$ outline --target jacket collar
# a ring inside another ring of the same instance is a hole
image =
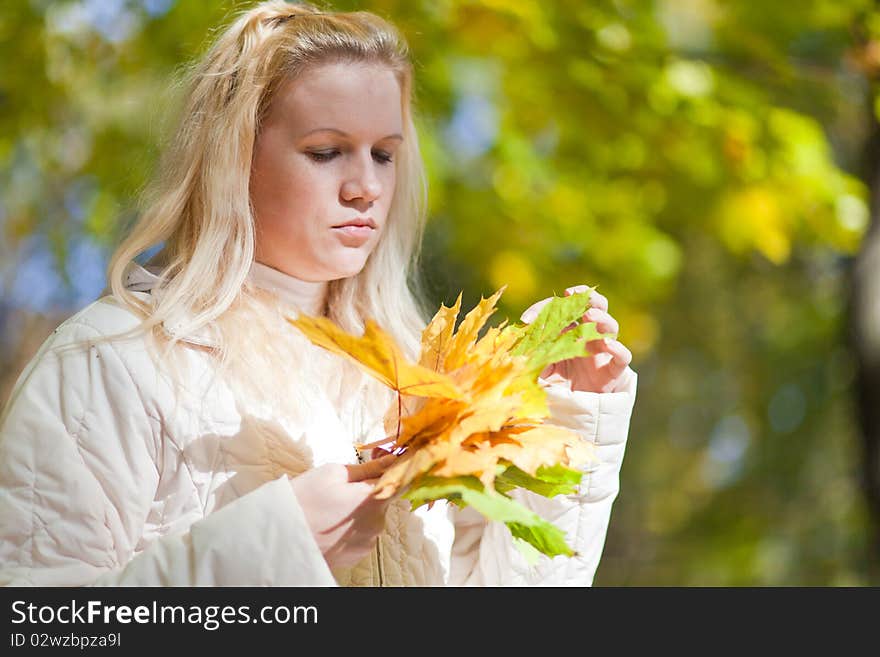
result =
[[[271,292],[284,302],[296,308],[313,315],[321,315],[326,299],[326,285],[299,279],[257,262],[253,262],[247,278],[252,284]],[[149,293],[158,300],[163,293],[157,286],[162,267],[153,265],[142,266],[133,261],[126,273],[125,286],[129,291]],[[188,334],[182,341],[209,348],[216,347],[218,343],[213,328],[209,325]],[[179,317],[166,319],[163,323],[163,330],[172,337],[181,335],[191,319],[188,314]]]

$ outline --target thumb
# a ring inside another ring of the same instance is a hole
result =
[[[546,298],[533,304],[522,313],[520,319],[527,324],[531,323],[536,319],[542,308],[552,301],[552,298]]]

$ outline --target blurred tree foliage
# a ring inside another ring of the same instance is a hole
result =
[[[391,19],[408,38],[416,65],[420,136],[430,175],[431,220],[425,246],[426,273],[436,305],[464,291],[466,307],[507,283],[500,315],[515,318],[531,303],[578,283],[599,284],[621,324],[621,338],[635,353],[640,386],[622,480],[597,585],[823,585],[879,583],[860,482],[861,455],[853,411],[854,357],[844,338],[847,276],[870,219],[860,159],[874,117],[869,73],[880,59],[870,38],[880,28],[880,12],[867,0],[808,0],[793,5],[755,0],[421,0],[338,1],[332,4],[338,10],[366,9]],[[205,49],[213,29],[250,4],[163,0],[11,0],[0,7],[0,266],[8,299],[29,282],[24,261],[42,249],[52,253],[68,301],[87,262],[100,261],[136,212],[135,199],[154,162],[178,67]]]

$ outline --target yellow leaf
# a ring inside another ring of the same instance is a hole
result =
[[[495,304],[505,288],[503,287],[487,299],[482,298],[476,307],[467,314],[452,339],[452,343],[447,353],[442,371],[449,372],[456,369],[464,363],[468,354],[468,350],[472,347],[476,340],[479,332],[489,317],[495,310]]]
[[[572,467],[578,467],[586,464],[591,460],[593,453],[591,445],[581,438],[579,434],[564,428],[547,424],[516,434],[515,439],[520,445],[500,444],[493,448],[500,458],[508,460],[527,473],[534,475],[540,466],[550,466],[559,463]]]
[[[452,399],[462,399],[462,393],[451,379],[444,374],[408,362],[390,337],[372,320],[366,320],[364,336],[354,336],[342,330],[327,318],[301,316],[297,319],[287,318],[290,323],[298,328],[314,343],[351,360],[391,388],[408,394],[426,397],[442,397]]]
[[[471,433],[496,431],[516,417],[520,401],[518,397],[508,396],[495,400],[479,400],[472,405],[472,410],[461,415],[457,424],[452,430],[449,437],[450,441],[461,444]]]
[[[422,334],[421,345],[421,355],[419,364],[435,371],[439,371],[445,359],[449,349],[456,321],[460,308],[462,294],[460,293],[454,305],[449,309],[443,303]]]
[[[505,390],[505,394],[510,395],[520,395],[521,405],[518,412],[518,416],[523,420],[539,421],[549,416],[549,409],[546,398],[546,393],[541,386],[537,386],[531,381],[522,376],[513,380],[509,387]]]
[[[413,415],[421,409],[428,398],[411,396],[398,393],[396,400],[390,405],[384,416],[383,423],[386,435],[392,436],[396,436],[400,430],[402,424],[403,418]]]
[[[490,489],[494,488],[495,470],[499,457],[490,449],[478,449],[473,451],[467,450],[460,450],[451,455],[438,467],[433,470],[432,475],[443,477],[455,477],[465,475],[477,476],[486,488]]]
[[[493,327],[489,328],[482,338],[476,343],[472,351],[472,357],[487,359],[490,363],[497,362],[499,358],[509,357],[508,352],[520,336],[513,330],[503,331],[507,323],[506,319],[497,327]]]
[[[403,419],[400,438],[396,441],[398,445],[406,445],[413,437],[418,436],[422,439],[430,439],[448,430],[455,425],[461,412],[469,407],[463,403],[449,400],[431,399],[418,413]]]

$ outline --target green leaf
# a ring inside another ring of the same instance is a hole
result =
[[[589,299],[590,293],[595,288],[591,288],[590,292],[578,293],[565,297],[555,297],[542,308],[535,320],[526,326],[519,342],[512,351],[515,355],[524,354],[529,354],[545,344],[556,340],[564,328],[580,319],[589,307]]]
[[[525,540],[515,536],[514,535],[513,540],[515,546],[523,556],[529,566],[536,565],[540,559],[541,552],[535,548],[532,544]]]
[[[578,485],[581,481],[584,475],[582,471],[564,466],[560,464],[550,466],[540,466],[536,473],[537,478],[545,482],[562,484],[567,483],[574,485]]]
[[[508,461],[502,459],[499,463],[496,464],[495,473],[495,478],[493,485],[496,491],[500,493],[505,493],[518,486],[511,481],[505,480],[501,478],[505,471],[508,470],[511,465]]]
[[[598,332],[595,323],[579,323],[583,315],[589,307],[589,291],[565,297],[555,297],[543,307],[534,321],[527,325],[512,327],[519,331],[519,341],[510,352],[515,355],[526,355],[528,359],[528,369],[532,372],[539,372],[549,365],[566,359],[587,355],[584,345],[587,341],[603,338],[603,334]],[[571,323],[577,323],[576,327],[562,333]]]
[[[403,497],[410,500],[414,509],[432,500],[447,499],[457,503],[463,502],[491,520],[505,523],[514,537],[525,541],[540,552],[551,557],[558,555],[570,556],[576,554],[565,542],[564,532],[514,500],[496,491],[486,490],[478,478],[471,476],[448,478],[426,476],[416,480]]]
[[[603,334],[597,332],[595,323],[583,323],[559,336],[554,340],[550,340],[535,349],[529,355],[527,367],[531,371],[539,373],[549,365],[565,359],[589,355],[585,348],[585,342],[602,338]]]
[[[506,523],[513,536],[521,539],[539,551],[551,557],[559,555],[572,556],[577,554],[566,544],[564,533],[557,526],[543,520],[539,523],[534,524],[516,523]]]
[[[477,477],[467,476],[446,478],[442,477],[424,476],[416,479],[402,496],[412,502],[412,508],[414,509],[432,500],[441,499],[448,499],[454,501],[464,501],[465,491],[483,492],[484,487]]]
[[[577,487],[581,480],[583,475],[580,471],[557,464],[551,467],[541,466],[534,477],[515,466],[511,466],[495,479],[495,488],[499,491],[499,482],[504,490],[509,490],[514,487],[521,487],[532,491],[540,495],[550,498],[560,494],[571,494],[577,492]]]

